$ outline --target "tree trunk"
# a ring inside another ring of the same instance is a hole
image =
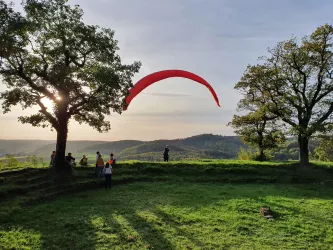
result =
[[[58,118],[57,137],[56,147],[55,166],[55,170],[57,174],[66,175],[70,175],[71,171],[71,168],[69,164],[65,159],[68,130],[68,119],[65,112],[64,111],[64,115],[63,115]]]
[[[264,161],[265,159],[264,149],[260,148],[259,153],[259,161]]]
[[[264,151],[263,141],[264,139],[263,134],[262,132],[258,132],[259,141],[258,142],[259,154],[259,158],[258,160],[262,162],[263,161],[265,160],[265,156]]]
[[[300,165],[303,167],[309,165],[309,147],[308,149],[309,143],[309,138],[307,136],[299,135],[298,137],[299,151],[299,155]]]

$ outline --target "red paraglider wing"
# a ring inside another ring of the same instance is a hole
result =
[[[126,105],[124,108],[125,111],[129,105],[134,98],[143,90],[149,86],[154,83],[168,78],[175,77],[181,77],[189,79],[197,82],[207,87],[213,96],[218,106],[220,107],[219,100],[214,90],[210,84],[205,80],[199,76],[193,73],[187,71],[181,70],[163,70],[165,71],[161,71],[153,73],[143,78],[137,82],[129,92],[130,92],[126,99]]]

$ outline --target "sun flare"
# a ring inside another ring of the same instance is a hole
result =
[[[43,98],[42,101],[41,101],[48,110],[52,110],[54,106],[54,105],[53,101],[48,98]],[[61,100],[61,98],[59,97],[55,98],[58,100]]]

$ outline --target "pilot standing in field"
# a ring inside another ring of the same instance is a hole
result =
[[[164,162],[168,162],[169,160],[169,149],[167,144],[166,146],[163,154],[164,156]]]

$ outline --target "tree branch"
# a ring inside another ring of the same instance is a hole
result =
[[[7,72],[11,75],[15,75],[17,74],[21,79],[25,80],[32,89],[38,92],[43,94],[53,101],[56,101],[56,97],[44,87],[36,85],[32,80],[31,78],[27,76],[24,72],[24,61],[21,56],[17,56],[16,61],[17,59],[17,65],[16,65],[8,58],[7,60],[14,70],[15,71],[9,71]]]
[[[295,86],[292,82],[292,86],[294,90],[296,93],[300,93],[302,95],[307,111],[309,111],[310,105],[309,107],[309,102],[308,97],[307,99],[305,92],[306,94],[307,80],[307,74],[303,71],[299,65],[298,66],[297,59],[295,53],[292,53],[293,62],[295,66],[293,67],[291,64],[290,66],[297,70],[297,72],[303,76],[303,87],[301,92],[298,88],[298,86]]]
[[[324,35],[324,43],[322,47],[322,49],[320,53],[321,62],[321,66],[317,76],[317,83],[318,83],[315,94],[314,95],[311,103],[311,107],[313,108],[317,102],[321,100],[321,98],[325,97],[325,95],[317,100],[317,98],[319,94],[322,89],[323,81],[323,73],[325,69],[324,65],[326,64],[325,59],[325,49],[327,44],[328,34],[326,35]],[[333,87],[332,89],[331,92],[333,89]]]
[[[71,115],[76,114],[79,110],[80,112],[80,108],[84,105],[90,102],[93,97],[96,97],[96,93],[97,95],[98,93],[102,88],[100,85],[94,92],[89,95],[88,99],[84,99],[71,107],[69,110],[69,115]]]
[[[43,70],[43,74],[47,75],[45,74],[47,74],[47,70],[49,66],[45,57],[44,54],[40,53],[39,50],[37,50],[35,49],[33,44],[31,40],[29,38],[28,40],[32,48],[33,52],[34,52],[39,55],[44,63]],[[45,41],[44,40],[41,47],[43,47],[45,45]]]
[[[70,57],[72,62],[77,66],[81,68],[83,68],[85,65],[87,56],[95,50],[93,49],[92,49],[88,50],[88,51],[84,53],[80,52],[82,56],[83,60],[81,63],[78,62],[75,57]]]
[[[321,118],[316,121],[314,125],[317,126],[322,124],[333,112],[333,101],[330,105],[329,109],[328,110]]]
[[[51,115],[53,114],[50,114],[47,110],[47,109],[44,104],[43,104],[41,100],[43,98],[41,97],[37,97],[36,101],[39,106],[40,106],[41,110],[39,112],[43,114],[49,121],[54,128],[57,129],[58,122],[56,118]]]
[[[30,87],[34,90],[39,92],[43,94],[55,102],[57,101],[56,97],[44,87],[39,86],[34,83],[23,71],[24,70],[21,70],[17,72],[20,77],[27,82]]]

